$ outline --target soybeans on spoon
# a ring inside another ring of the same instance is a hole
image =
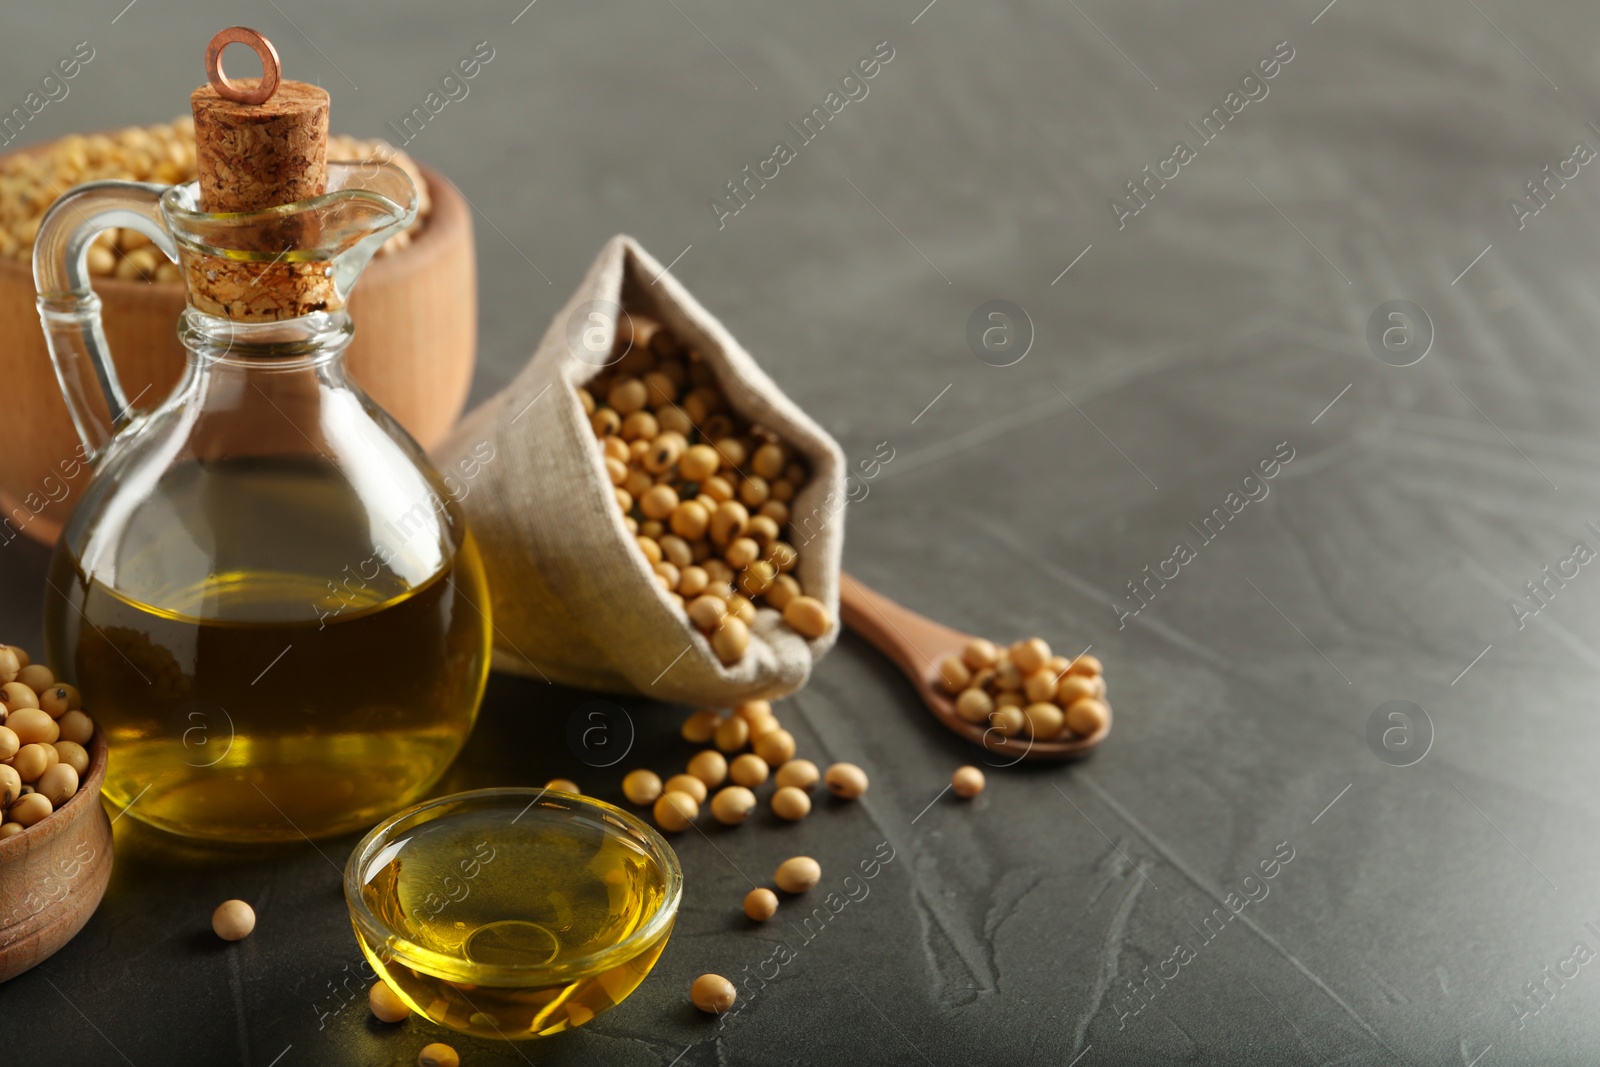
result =
[[[941,688],[937,664],[946,656],[959,656],[973,636],[923,617],[864,585],[847,573],[841,573],[840,610],[842,623],[888,658],[913,684],[920,698],[937,720],[959,736],[991,752],[1014,759],[1063,760],[1082,758],[1098,746],[1112,728],[1110,715],[1097,731],[1085,736],[1072,735],[1043,739],[1005,735],[992,725],[967,722],[957,715],[953,697]]]

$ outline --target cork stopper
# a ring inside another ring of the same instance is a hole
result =
[[[323,88],[282,78],[276,49],[259,32],[235,26],[214,36],[207,53],[208,82],[191,93],[201,210],[208,213],[250,213],[301,201],[323,194],[328,186],[326,164],[330,98]],[[325,263],[260,262],[221,258],[185,251],[182,262],[194,306],[208,313],[248,322],[275,321],[342,307]],[[250,231],[238,250],[278,254],[314,245],[313,223],[304,217],[289,217]],[[238,42],[251,47],[261,59],[264,77],[231,81],[222,70],[221,54],[226,45]]]
[[[258,211],[314,197],[326,191],[326,162],[330,100],[325,89],[296,81],[282,81],[271,99],[256,105],[238,103],[221,95],[210,83],[197,89],[191,95],[202,211],[213,213]],[[239,83],[247,88],[257,82],[246,78]]]

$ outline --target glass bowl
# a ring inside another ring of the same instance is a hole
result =
[[[640,819],[609,804],[585,796],[534,788],[497,788],[458,793],[416,805],[379,824],[355,847],[345,868],[344,887],[357,939],[371,965],[415,1012],[443,1027],[488,1038],[530,1039],[581,1026],[624,1000],[646,977],[666,945],[681,897],[682,877],[678,859],[662,837]]]

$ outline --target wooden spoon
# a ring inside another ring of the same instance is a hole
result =
[[[840,607],[843,623],[886,656],[911,680],[922,700],[941,723],[965,739],[1013,762],[1021,759],[1058,760],[1081,758],[1094,749],[1110,731],[1110,717],[1102,729],[1089,736],[1065,735],[1058,739],[1034,740],[1022,737],[1007,737],[991,726],[969,723],[957,716],[953,699],[940,687],[937,671],[939,661],[949,655],[958,655],[972,636],[920,616],[852,578],[841,573]]]

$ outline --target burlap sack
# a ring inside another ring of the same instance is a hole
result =
[[[726,668],[685,615],[662,591],[617,508],[598,444],[576,390],[609,363],[618,308],[658,320],[709,363],[732,408],[775,432],[805,458],[813,475],[791,503],[790,541],[800,550],[795,578],[837,618],[845,462],[837,443],[786,397],[723,326],[631,238],[619,235],[608,242],[575,293],[550,325],[531,360],[509,386],[468,415],[433,455],[453,495],[460,500],[485,561],[492,596],[496,668],[583,688],[641,694],[668,701],[724,706],[785,695],[805,684],[812,666],[835,641],[838,627],[810,642],[783,624],[776,610],[760,606],[744,659]]]

